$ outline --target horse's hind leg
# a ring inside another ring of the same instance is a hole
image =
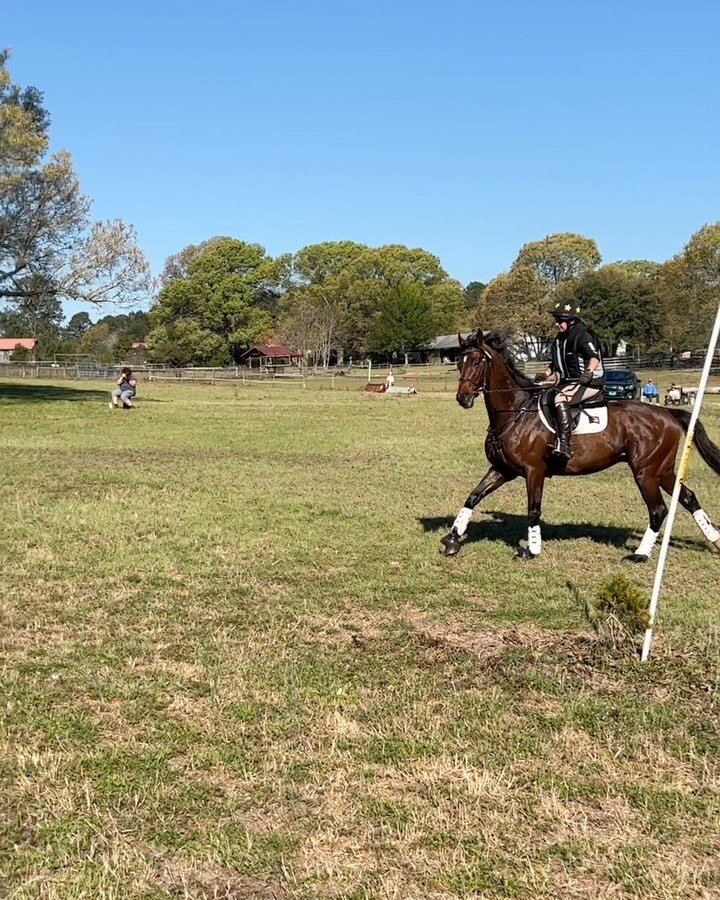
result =
[[[506,474],[492,466],[487,472],[468,497],[463,507],[454,520],[451,531],[441,539],[442,551],[445,556],[453,556],[458,553],[474,509],[482,499],[516,476],[512,474]]]
[[[693,491],[683,484],[680,489],[679,502],[693,517],[699,528],[708,541],[720,549],[720,531],[710,520],[698,501]],[[676,475],[673,471],[662,478],[661,487],[669,494],[673,493]]]
[[[661,526],[667,514],[667,509],[660,490],[660,479],[654,475],[650,475],[645,472],[632,471],[644,501],[647,507],[649,516],[649,525],[644,534],[640,544],[635,552],[625,557],[626,561],[641,562],[647,561],[657,540]]]

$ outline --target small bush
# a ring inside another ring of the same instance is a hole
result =
[[[18,344],[11,353],[9,359],[12,362],[26,362],[30,360],[30,350],[22,345]]]
[[[622,645],[630,645],[635,649],[649,623],[648,606],[649,598],[623,574],[617,574],[600,585],[595,599],[584,603],[585,613],[602,644],[616,649]]]

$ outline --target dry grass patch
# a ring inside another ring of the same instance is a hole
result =
[[[1,434],[13,500],[4,510],[2,601],[4,732],[0,761],[4,804],[0,833],[0,877],[23,898],[150,900],[271,897],[332,900],[489,898],[720,897],[715,875],[720,820],[717,634],[704,636],[716,613],[717,563],[686,522],[673,549],[652,666],[598,647],[565,584],[570,577],[585,596],[611,571],[642,521],[631,479],[612,473],[555,485],[548,493],[545,552],[530,568],[512,562],[512,545],[524,534],[526,498],[521,484],[508,485],[486,516],[479,511],[458,559],[439,557],[438,540],[479,475],[483,418],[462,413],[453,402],[419,396],[408,404],[376,403],[348,395],[194,387],[190,404],[146,403],[132,419],[106,415],[106,405],[82,400],[82,385],[74,403],[35,402],[32,415],[13,405]],[[118,474],[115,447],[129,444],[140,463]],[[715,481],[693,471],[693,488],[710,498]],[[173,400],[175,387],[147,385],[153,399]],[[653,572],[639,568],[632,573],[648,596]],[[116,536],[129,529],[134,552],[124,556]],[[720,435],[720,415],[705,424]]]

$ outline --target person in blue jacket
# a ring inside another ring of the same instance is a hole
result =
[[[643,401],[649,403],[659,403],[659,394],[657,388],[652,379],[649,379],[643,388],[642,393]]]

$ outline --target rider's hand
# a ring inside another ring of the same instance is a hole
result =
[[[594,373],[591,369],[586,369],[582,374],[578,380],[580,384],[586,385],[590,384],[594,377]]]
[[[546,378],[546,377],[543,373],[539,373],[535,375],[533,379],[533,383],[538,384],[545,382]]]

